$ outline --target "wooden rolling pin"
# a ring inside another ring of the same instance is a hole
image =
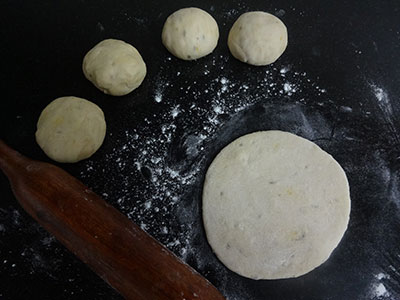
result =
[[[143,300],[152,299],[196,299],[219,300],[225,298],[207,280],[190,267],[180,260],[171,252],[117,210],[108,204],[78,180],[61,169],[51,164],[35,161],[23,156],[9,147],[0,139],[0,167],[9,179],[14,193],[23,208],[47,230],[123,296],[127,299]]]

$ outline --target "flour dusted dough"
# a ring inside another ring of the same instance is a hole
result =
[[[255,279],[273,279],[297,277],[311,271],[326,261],[341,239],[348,225],[350,210],[350,199],[348,182],[344,171],[334,159],[315,144],[305,139],[289,133],[280,131],[262,131],[240,137],[223,149],[214,160],[207,171],[203,193],[203,217],[207,238],[212,248],[220,260],[231,270],[241,275]]]
[[[140,86],[146,75],[146,66],[139,52],[131,45],[121,40],[107,39],[99,43],[87,53],[84,58],[82,67],[85,77],[95,85],[99,89],[105,93],[116,96],[120,96],[125,95],[131,92],[135,89]]]
[[[162,41],[166,48],[175,56],[184,60],[193,60],[207,55],[213,51],[217,44],[219,36],[218,26],[214,18],[205,11],[198,8],[191,7],[181,9],[175,12],[168,17],[164,25],[162,33]]]
[[[37,124],[36,138],[37,142],[44,152],[52,159],[59,162],[76,162],[89,157],[96,152],[103,142],[106,130],[106,125],[103,112],[96,104],[81,98],[75,97],[62,97],[53,101],[42,111]]]
[[[257,66],[270,64],[276,61],[282,54],[286,48],[288,42],[287,29],[283,22],[275,16],[265,12],[257,11],[242,14],[233,25],[229,33],[228,40],[228,46],[233,56],[239,60],[246,63]]]

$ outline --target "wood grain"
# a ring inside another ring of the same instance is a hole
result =
[[[25,157],[12,149],[0,140],[0,167],[10,180],[11,186],[16,197],[24,209],[71,251],[108,283],[118,291],[127,299],[225,299],[214,286],[189,266],[180,260],[171,252],[117,210],[108,204],[78,180],[63,170],[51,164],[35,161]]]

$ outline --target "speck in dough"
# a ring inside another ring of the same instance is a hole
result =
[[[89,157],[97,151],[102,144],[106,133],[106,125],[103,111],[95,104],[87,100],[81,98],[69,96],[58,98],[51,102],[42,112],[37,123],[36,140],[39,145],[46,154],[48,156],[55,161],[71,163],[79,161]]]
[[[218,26],[214,18],[205,11],[198,8],[191,7],[181,9],[175,12],[168,17],[164,25],[162,33],[162,41],[165,47],[175,56],[184,60],[192,60],[200,58],[207,55],[213,51],[218,43],[219,33]]]
[[[139,52],[131,45],[121,40],[107,39],[99,43],[85,55],[82,66],[85,77],[95,85],[95,86],[106,94],[117,96],[122,96],[128,94],[138,87],[143,81],[146,75],[146,66]]]
[[[219,259],[231,270],[243,276],[255,279],[276,279],[296,277],[306,274],[326,261],[337,246],[347,228],[350,212],[350,198],[348,182],[345,173],[339,164],[327,153],[310,141],[287,132],[277,131],[262,131],[240,137],[224,148],[211,163],[206,175],[203,191],[203,220],[208,241]]]
[[[233,25],[228,36],[228,46],[233,56],[241,61],[252,65],[261,66],[270,64],[276,61],[283,53],[287,46],[288,40],[287,29],[283,22],[278,18],[268,13],[259,11],[243,13]]]

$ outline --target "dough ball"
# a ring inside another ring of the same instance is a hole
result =
[[[48,156],[55,161],[71,163],[86,159],[96,152],[102,144],[106,133],[106,125],[103,112],[96,104],[81,98],[71,96],[58,98],[51,102],[42,112],[37,123],[36,140],[39,145],[46,154]]]
[[[286,27],[282,21],[273,15],[260,11],[243,13],[233,25],[229,33],[228,40],[228,46],[233,56],[241,61],[249,64],[258,66],[267,65],[273,63],[282,55],[286,48],[288,41],[287,31]]]
[[[255,279],[275,279],[297,277],[311,271],[327,260],[340,241],[348,225],[350,210],[350,198],[348,181],[342,168],[329,154],[310,141],[287,132],[277,131],[262,131],[240,137],[227,146],[219,153],[211,164],[206,175],[203,192],[203,220],[208,241],[219,259],[231,270],[243,276]]]
[[[168,17],[164,25],[162,33],[162,41],[165,47],[175,56],[184,60],[192,60],[200,58],[207,55],[213,51],[217,44],[219,36],[218,26],[214,18],[205,11],[198,8],[190,7],[192,8],[184,8],[175,12]]]
[[[86,54],[83,60],[83,70],[85,77],[95,85],[95,86],[106,94],[117,96],[121,96],[129,93],[140,86],[146,75],[146,66],[139,52],[131,45],[120,40],[108,39],[99,43]]]

